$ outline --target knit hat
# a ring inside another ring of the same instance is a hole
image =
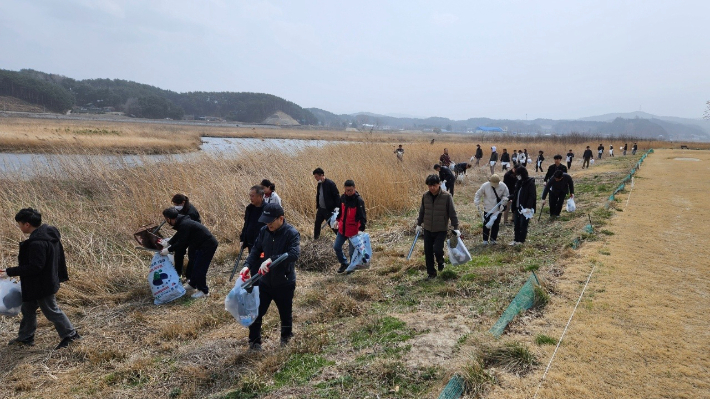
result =
[[[496,146],[492,146],[492,148],[491,146],[492,152],[496,152]]]
[[[499,175],[495,174],[493,174],[488,179],[492,187],[497,188],[500,182],[500,178]]]

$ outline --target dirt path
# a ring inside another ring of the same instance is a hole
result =
[[[638,173],[632,191],[623,195],[617,204],[620,209],[604,228],[613,233],[602,241],[585,243],[576,259],[571,260],[556,287],[558,294],[545,317],[531,323],[532,337],[540,333],[559,339],[590,272],[595,265],[594,273],[537,397],[542,398],[710,398],[710,317],[706,314],[710,304],[710,272],[708,240],[710,233],[710,151],[660,150],[649,156]],[[505,379],[489,394],[490,398],[533,398],[555,346],[540,347],[538,353],[541,364],[534,373],[522,379]]]

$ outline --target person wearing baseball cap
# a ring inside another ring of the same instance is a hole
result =
[[[259,296],[260,300],[258,317],[249,328],[249,350],[261,350],[261,329],[263,317],[267,312],[271,302],[275,302],[279,313],[281,324],[281,346],[287,345],[293,335],[292,330],[292,312],[296,281],[295,264],[300,254],[300,233],[291,225],[286,222],[283,209],[278,203],[270,203],[265,205],[258,222],[266,224],[261,229],[259,234],[240,274],[241,281],[245,281],[257,273],[263,276],[255,285],[259,285]],[[289,255],[285,261],[271,270],[270,266],[272,261],[284,254]]]

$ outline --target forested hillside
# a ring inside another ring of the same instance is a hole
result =
[[[117,79],[99,79],[77,80],[68,77],[31,70],[25,69],[18,71],[0,70],[0,96],[10,96],[44,107],[49,111],[58,112],[65,112],[75,107],[89,107],[93,109],[113,109],[137,117],[157,119],[169,118],[180,119],[185,115],[219,117],[229,120],[252,123],[259,123],[276,112],[281,111],[289,115],[302,124],[313,125],[319,123],[316,117],[296,104],[273,95],[260,93],[212,92],[197,92],[179,93],[140,83]]]

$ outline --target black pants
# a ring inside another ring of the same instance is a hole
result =
[[[516,210],[514,221],[515,225],[514,226],[514,237],[515,235],[514,241],[522,243],[525,242],[527,235],[529,220],[524,216],[517,211]]]
[[[549,196],[550,202],[549,206],[550,208],[550,216],[558,216],[560,215],[565,198],[565,194],[556,194],[551,191]]]
[[[584,159],[583,163],[582,168],[585,168],[585,165],[588,169],[590,165],[590,158],[584,158]]]
[[[567,164],[568,170],[572,168],[571,167],[572,161],[571,161],[567,162]]]
[[[199,249],[194,251],[194,260],[191,259],[192,263],[192,267],[189,274],[187,276],[190,280],[190,285],[206,294],[210,292],[206,281],[206,275],[212,259],[216,251],[217,247],[208,249]]]
[[[437,276],[437,270],[434,263],[435,257],[440,269],[444,267],[444,242],[446,238],[447,231],[435,232],[431,232],[425,229],[424,230],[424,248],[427,271],[429,276]]]
[[[445,180],[447,189],[447,191],[451,194],[452,198],[454,194],[455,180]]]
[[[260,301],[258,317],[249,328],[249,342],[261,344],[261,329],[263,317],[267,312],[272,300],[275,302],[279,313],[281,324],[281,339],[289,339],[292,335],[292,311],[295,288],[295,284],[275,288],[264,286],[259,286],[259,297]]]
[[[324,221],[328,219],[332,216],[332,212],[326,209],[318,208],[316,215],[314,229],[314,239],[319,239],[321,231],[321,226]],[[335,233],[337,234],[337,230],[331,229]]]
[[[501,213],[498,213],[494,222],[490,230],[486,226],[490,220],[492,212],[489,214],[485,214],[484,220],[483,233],[483,240],[486,241],[493,240],[493,241],[497,240],[499,230],[499,226],[501,217]]]

